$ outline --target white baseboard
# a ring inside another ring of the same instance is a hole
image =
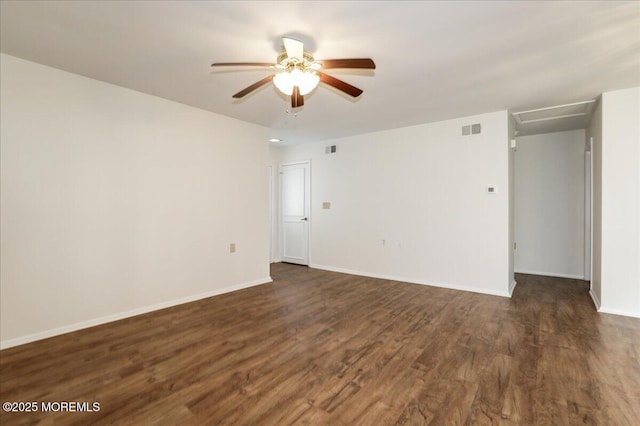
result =
[[[610,309],[605,307],[600,306],[598,310],[599,313],[611,314],[630,317],[635,318],[640,318],[640,312],[630,312],[622,311],[614,309]]]
[[[135,309],[72,324],[11,339],[0,341],[0,350],[21,345],[67,333],[99,325],[150,312],[218,295],[272,282],[271,277],[266,277],[261,279],[249,282],[210,291],[174,300]]]
[[[517,281],[515,280],[514,279],[509,287],[509,292],[510,298],[513,294],[513,292],[517,284]]]
[[[640,312],[630,312],[622,311],[615,309],[611,309],[606,307],[602,307],[601,302],[598,297],[592,289],[590,289],[589,293],[593,301],[596,308],[597,312],[602,313],[611,314],[630,317],[636,318],[640,318]]]
[[[314,264],[310,264],[309,267],[312,268],[348,274],[382,279],[394,281],[398,281],[435,287],[472,292],[477,293],[503,297],[510,297],[509,291],[501,292],[489,289],[480,288],[456,285],[452,284],[431,282],[411,278],[380,274],[352,270],[323,265]]]
[[[584,280],[584,275],[580,275],[564,274],[547,272],[537,271],[532,271],[518,270],[514,273],[523,274],[536,275],[553,277],[573,279],[582,280]]]
[[[589,290],[589,295],[590,295],[593,301],[597,311],[600,312],[601,307],[601,303],[597,295],[592,289]]]

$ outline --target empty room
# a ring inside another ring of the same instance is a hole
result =
[[[640,425],[640,1],[24,1],[0,1],[0,424],[327,425],[507,425]]]

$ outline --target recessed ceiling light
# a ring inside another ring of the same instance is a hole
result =
[[[283,141],[280,139],[276,138],[272,138],[268,140],[270,141],[269,142],[275,143]]]

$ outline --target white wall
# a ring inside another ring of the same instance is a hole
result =
[[[602,165],[601,238],[601,311],[640,317],[640,273],[638,263],[640,244],[639,174],[640,116],[640,87],[603,93],[602,98],[602,144],[601,159]]]
[[[521,273],[584,279],[584,244],[585,238],[584,195],[585,187],[584,182],[585,130],[576,130],[518,137],[515,158],[515,236],[517,247],[515,254],[515,271]]]
[[[3,348],[188,300],[268,281],[268,196],[266,170],[268,163],[267,129],[261,127],[8,56],[1,55],[1,305],[0,330]],[[237,243],[237,254],[229,254],[230,242]]]
[[[310,263],[315,267],[508,296],[511,281],[509,277],[508,132],[508,116],[506,110],[493,113],[315,143],[283,148],[281,161],[311,159],[311,180],[312,190]],[[482,134],[461,137],[461,125],[482,123]],[[337,154],[325,154],[325,146],[336,144]],[[485,190],[489,185],[497,186],[498,192],[491,196]],[[331,210],[322,210],[322,201],[331,201]]]
[[[601,305],[602,294],[601,290],[602,282],[601,262],[602,254],[602,102],[599,101],[586,130],[586,140],[591,142],[592,172],[592,214],[591,223],[592,236],[591,245],[592,249],[591,258],[591,286],[590,293],[598,310]]]

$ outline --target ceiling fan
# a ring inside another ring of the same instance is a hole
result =
[[[375,64],[371,58],[364,58],[321,60],[315,60],[311,53],[304,51],[304,46],[302,42],[291,38],[283,37],[283,49],[277,57],[276,63],[241,62],[213,63],[211,67],[228,66],[251,66],[276,68],[276,73],[264,78],[233,95],[233,98],[241,98],[272,81],[278,89],[284,94],[291,97],[291,107],[296,108],[305,105],[303,96],[309,93],[321,82],[333,87],[355,98],[362,94],[362,90],[321,71],[329,69],[375,69]]]

